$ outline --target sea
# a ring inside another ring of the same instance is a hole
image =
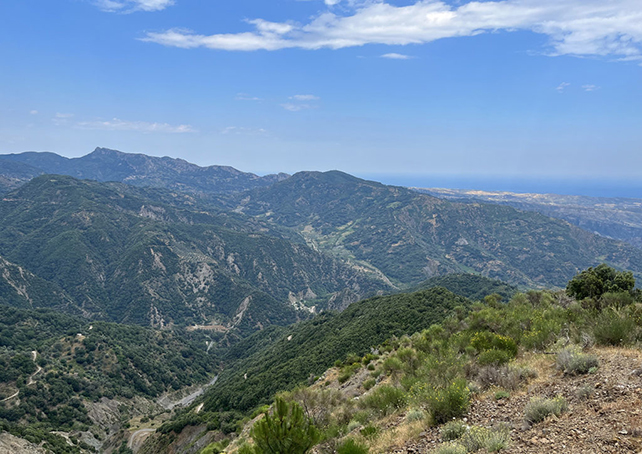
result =
[[[391,185],[421,188],[437,188],[460,189],[522,193],[554,194],[617,198],[633,198],[642,199],[642,178],[584,177],[556,177],[492,176],[448,175],[438,174],[432,175],[358,174],[354,176]]]

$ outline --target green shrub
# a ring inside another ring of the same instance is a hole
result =
[[[557,397],[553,399],[537,398],[532,398],[525,408],[525,421],[531,424],[537,423],[542,421],[552,414],[559,416],[568,409],[566,400],[562,397]]]
[[[419,421],[425,419],[426,415],[424,411],[420,409],[412,409],[407,412],[406,416],[406,420],[410,422],[412,422]]]
[[[466,449],[470,453],[484,449],[489,452],[497,452],[507,447],[510,441],[510,430],[506,425],[502,425],[490,429],[479,427],[473,427],[462,436],[459,441]]]
[[[491,349],[483,352],[477,357],[477,361],[479,365],[483,366],[490,365],[502,365],[507,363],[511,361],[514,357],[510,352],[503,350],[495,349]]]
[[[360,410],[362,411],[357,411],[353,416],[353,420],[358,422],[362,424],[366,424],[371,418],[372,416],[370,412],[365,410]]]
[[[273,415],[267,412],[263,418],[255,423],[250,433],[255,443],[253,450],[255,454],[280,454],[284,453],[301,454],[308,452],[320,439],[320,434],[309,418],[305,416],[301,407],[295,402],[289,404],[281,398],[276,398]]]
[[[556,362],[558,369],[569,375],[587,374],[592,368],[598,366],[598,359],[593,355],[584,354],[575,348],[566,348],[558,353],[556,357]]]
[[[486,450],[491,453],[498,452],[503,449],[507,448],[510,442],[510,429],[506,426],[500,426],[492,429],[486,440],[485,447]]]
[[[493,349],[508,352],[513,359],[517,354],[518,350],[516,342],[510,337],[497,334],[485,331],[476,333],[471,340],[471,345],[480,353]]]
[[[508,399],[510,398],[510,394],[509,392],[504,390],[499,390],[501,391],[497,391],[494,396],[496,401],[497,400]]]
[[[434,451],[435,454],[465,454],[468,452],[466,448],[459,444],[453,443],[449,443],[441,446]]]
[[[591,385],[585,384],[587,385],[583,385],[576,389],[575,394],[577,398],[581,400],[585,400],[589,398],[593,393],[595,388]]]
[[[632,339],[635,332],[636,326],[635,320],[621,312],[614,309],[607,309],[600,314],[597,318],[594,333],[595,338],[598,344],[603,345],[608,345],[617,346],[629,343]]]
[[[444,441],[452,441],[457,440],[462,437],[467,430],[467,426],[463,422],[459,420],[447,422],[441,429],[441,436]]]
[[[363,386],[365,390],[370,390],[376,383],[376,379],[372,378],[372,379],[365,380],[363,383]]]
[[[367,454],[369,449],[365,446],[352,439],[348,439],[340,445],[337,449],[337,454]]]
[[[225,441],[212,443],[205,448],[199,453],[201,454],[218,454],[223,453],[225,449],[229,443],[229,440],[223,440]]]
[[[390,356],[384,360],[382,366],[383,370],[386,374],[391,375],[398,373],[403,370],[404,365],[402,361],[398,358],[394,356]]]
[[[349,433],[362,426],[362,424],[355,420],[351,420],[348,424],[347,428],[347,432]]]
[[[441,424],[464,415],[469,406],[470,392],[464,379],[456,379],[449,385],[445,387],[433,388],[419,388],[419,393],[423,398],[430,413],[434,423]]]
[[[406,401],[406,396],[403,390],[387,385],[383,385],[373,391],[360,401],[362,406],[363,407],[372,409],[386,415],[391,413],[405,405]]]
[[[376,437],[379,433],[379,429],[377,427],[370,425],[369,425],[364,427],[364,428],[360,430],[360,433],[363,437],[371,439]]]

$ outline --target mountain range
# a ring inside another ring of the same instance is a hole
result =
[[[534,211],[552,217],[565,220],[586,230],[594,232],[606,237],[621,240],[637,247],[642,247],[642,199],[615,197],[595,197],[572,195],[522,193],[432,188],[425,189],[414,188],[419,192],[451,200],[464,201],[488,202],[511,206],[524,211]]]
[[[161,327],[180,325],[208,331],[217,339],[241,337],[273,324],[286,325],[326,309],[343,310],[351,303],[368,296],[416,288],[427,279],[454,273],[474,273],[526,288],[561,287],[580,270],[604,262],[641,276],[642,252],[634,246],[598,235],[542,214],[491,203],[449,201],[409,189],[360,179],[338,171],[260,177],[224,167],[201,168],[180,160],[133,155],[100,148],[83,158],[67,159],[47,152],[0,156],[0,174],[22,185],[5,195],[0,203],[0,275],[1,300],[21,308],[50,307],[94,319]],[[80,180],[77,176],[96,180],[115,179],[127,183]],[[51,175],[52,171],[76,176]]]
[[[165,157],[154,157],[141,154],[130,154],[104,148],[96,148],[91,154],[78,158],[67,158],[54,153],[42,152],[28,152],[17,154],[0,155],[0,191],[7,191],[18,187],[35,176],[45,174],[56,174],[72,176],[81,179],[89,179],[102,182],[110,181],[126,183],[130,185],[144,187],[162,187],[189,193],[224,193],[241,191],[257,187],[267,186],[275,182],[287,178],[288,174],[269,175],[261,177],[251,173],[242,172],[227,166],[217,166],[201,167],[180,159]]]

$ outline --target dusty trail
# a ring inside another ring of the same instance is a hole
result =
[[[34,373],[30,375],[27,381],[27,386],[29,386],[35,383],[34,377],[42,371],[42,367],[36,364],[37,368],[37,369]],[[4,399],[0,400],[0,402],[5,402],[13,399],[19,396],[20,391],[18,390],[17,392],[10,396]],[[35,363],[38,354],[35,350],[31,352],[32,356],[32,361]]]

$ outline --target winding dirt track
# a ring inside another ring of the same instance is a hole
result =
[[[37,368],[37,370],[31,375],[29,377],[27,381],[27,386],[29,386],[35,383],[34,377],[42,371],[42,367],[36,364]],[[13,399],[19,396],[20,391],[18,390],[17,392],[10,396],[0,401],[1,402],[5,402]],[[35,363],[38,354],[35,350],[31,352],[32,356],[32,361]]]

